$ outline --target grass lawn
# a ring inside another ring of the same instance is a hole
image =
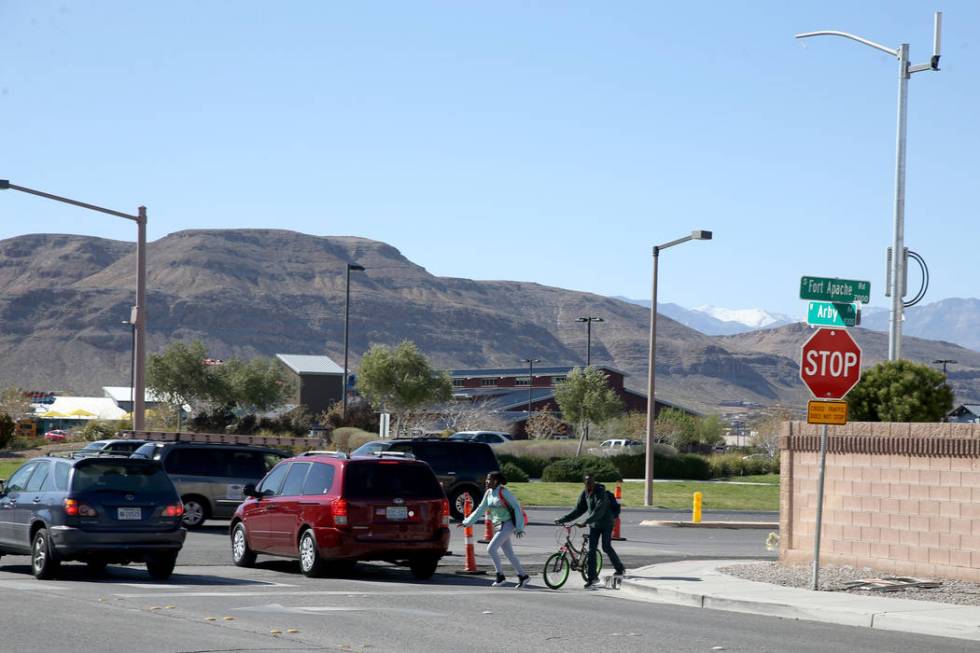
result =
[[[763,475],[756,475],[734,476],[718,480],[737,482],[742,482],[765,483],[779,486],[779,474],[765,474]]]
[[[667,482],[654,484],[654,504],[659,508],[690,510],[693,502],[693,492],[700,491],[703,495],[703,509],[712,510],[779,511],[779,488],[777,484],[761,486],[692,482]],[[559,483],[542,482],[538,483],[511,483],[507,485],[526,506],[574,506],[583,487],[581,483]],[[626,508],[643,506],[643,483],[623,483],[623,504]],[[615,484],[611,483],[606,486],[612,491]]]
[[[0,460],[0,479],[7,480],[10,476],[10,475],[26,461],[23,459],[17,459],[13,460]]]

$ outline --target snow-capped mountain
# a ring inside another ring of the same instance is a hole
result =
[[[771,313],[762,309],[751,308],[745,309],[731,309],[704,305],[693,308],[692,311],[703,313],[720,321],[741,324],[752,330],[763,328],[780,326],[798,321],[785,314]]]

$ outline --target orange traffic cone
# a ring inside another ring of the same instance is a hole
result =
[[[473,528],[470,526],[464,528],[465,554],[465,567],[456,573],[473,575],[484,574],[487,572],[478,569],[476,563],[473,539]],[[464,517],[468,517],[471,513],[473,509],[472,499],[468,494],[464,500]]]
[[[494,535],[493,523],[490,517],[489,510],[485,514],[485,525],[483,539],[479,539],[479,543],[489,543]]]
[[[621,524],[620,517],[616,517],[614,523],[611,539],[618,541],[624,541],[627,539],[621,536]],[[614,495],[618,502],[622,505],[622,487],[621,482],[617,482]]]

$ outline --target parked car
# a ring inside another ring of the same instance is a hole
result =
[[[183,523],[189,530],[201,527],[207,519],[230,519],[243,499],[243,490],[246,484],[256,484],[274,466],[289,455],[278,450],[242,445],[204,444],[185,442],[147,442],[132,453],[133,457],[158,460],[175,485],[184,505]]]
[[[65,430],[55,429],[46,432],[43,437],[46,441],[53,442],[64,442],[67,438],[69,434]]]
[[[237,509],[230,525],[232,556],[235,565],[251,567],[259,553],[299,559],[302,574],[319,577],[332,563],[352,563],[363,560],[380,560],[407,563],[416,578],[426,579],[432,576],[449,546],[449,501],[430,467],[407,456],[386,455],[349,459],[341,454],[301,455],[284,461],[273,468],[257,486],[250,484],[245,487],[246,499]]]
[[[88,457],[79,459],[40,457],[27,462],[13,473],[0,492],[0,554],[30,555],[33,575],[41,580],[56,577],[62,561],[84,561],[92,570],[99,571],[109,564],[144,562],[150,575],[157,580],[171,576],[187,532],[181,526],[182,506],[175,487],[158,462],[120,457]]]
[[[139,447],[147,442],[143,440],[117,439],[111,439],[109,440],[99,440],[91,442],[78,451],[73,452],[73,457],[80,457],[96,455],[121,455],[128,456],[135,452]]]
[[[461,431],[451,435],[448,439],[453,440],[461,440],[485,443],[492,446],[508,443],[512,441],[511,436],[507,433],[495,431]]]
[[[352,457],[372,456],[378,452],[406,452],[427,463],[435,473],[449,498],[452,517],[458,520],[463,518],[463,507],[466,496],[470,496],[475,507],[483,496],[486,474],[500,469],[498,460],[489,445],[479,442],[433,438],[378,440],[366,443],[352,453]]]
[[[630,439],[619,438],[617,439],[608,439],[604,441],[597,447],[589,449],[589,453],[594,455],[607,456],[638,453],[644,450],[644,445],[642,442]]]

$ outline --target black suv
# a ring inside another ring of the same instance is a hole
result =
[[[145,443],[145,440],[117,439],[110,439],[106,440],[99,440],[91,442],[81,449],[72,453],[72,456],[77,458],[94,455],[114,454],[119,455],[128,456]]]
[[[200,528],[207,518],[230,519],[244,498],[243,491],[245,485],[258,483],[271,468],[290,455],[280,451],[247,445],[211,444],[184,442],[148,442],[139,448],[131,455],[135,458],[145,458],[159,461],[177,488],[184,507],[183,524],[190,529]]]
[[[40,579],[53,578],[57,573],[62,561],[73,560],[84,561],[93,571],[101,571],[108,563],[123,564],[135,561],[145,562],[148,571],[154,579],[166,579],[171,575],[186,534],[181,525],[182,506],[174,485],[157,462],[114,456],[92,456],[80,458],[38,457],[26,463],[15,471],[0,491],[0,554],[31,555],[33,575]]]
[[[484,443],[436,438],[414,438],[406,439],[378,440],[366,443],[352,453],[352,457],[372,456],[381,451],[406,452],[429,464],[441,483],[449,499],[452,516],[458,520],[463,518],[463,507],[466,495],[471,497],[475,507],[483,496],[486,474],[500,470],[499,463],[490,446]]]

